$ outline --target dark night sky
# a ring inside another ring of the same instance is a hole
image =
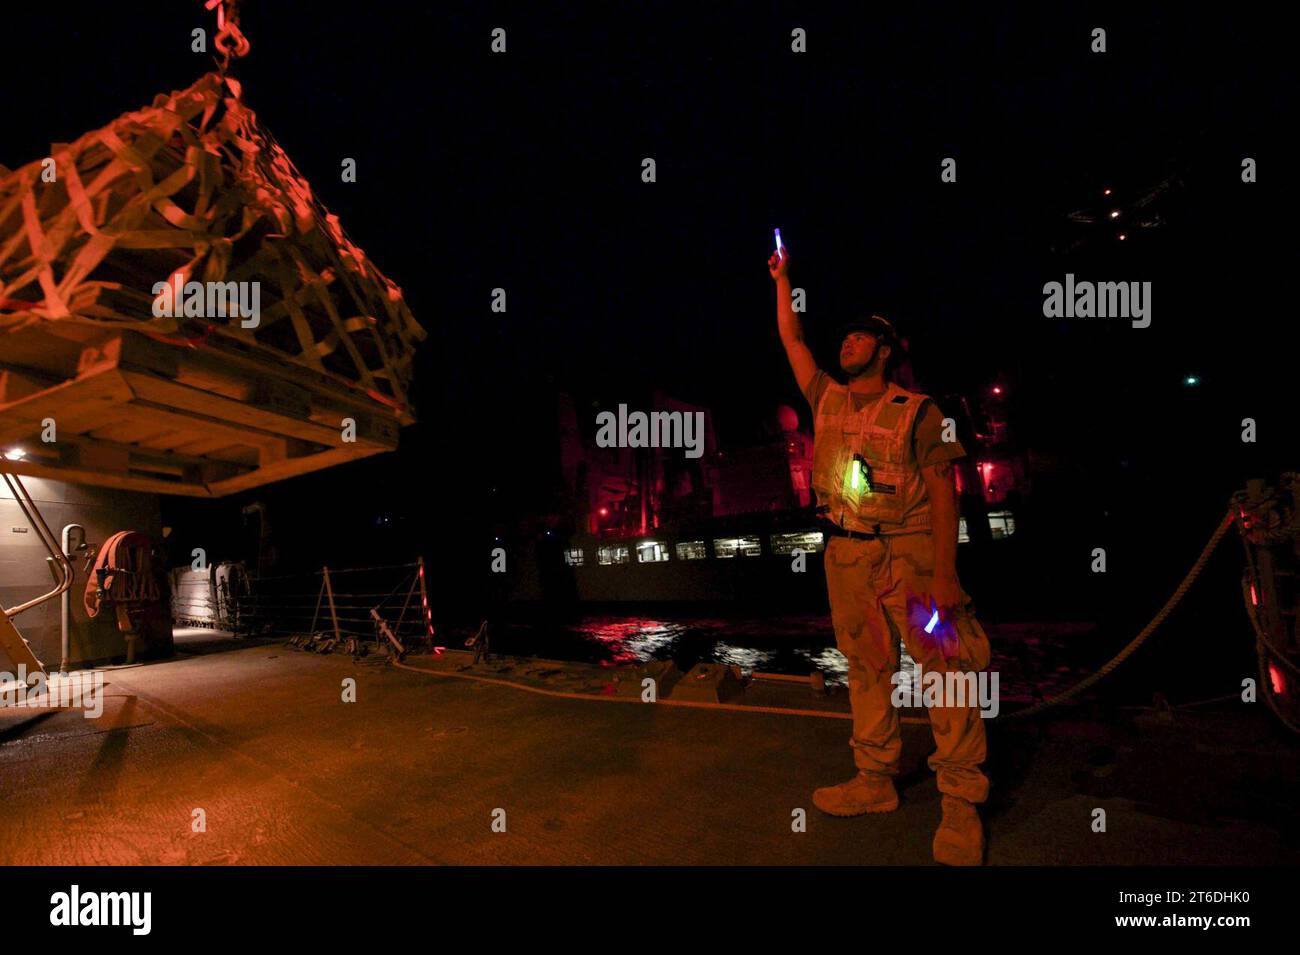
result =
[[[383,509],[472,531],[488,513],[485,489],[500,482],[528,503],[528,464],[547,456],[547,389],[553,384],[627,401],[649,385],[717,408],[721,439],[742,435],[783,401],[806,417],[778,343],[765,259],[778,224],[794,256],[795,284],[809,290],[808,327],[815,338],[858,311],[885,310],[911,338],[921,382],[934,393],[978,388],[1004,375],[1032,445],[1066,460],[1071,477],[1050,491],[1094,534],[1099,514],[1133,514],[1193,543],[1212,525],[1227,494],[1247,476],[1295,464],[1293,312],[1285,292],[1291,248],[1276,235],[1296,205],[1279,139],[1296,106],[1270,39],[1280,29],[1253,9],[1142,14],[961,12],[813,12],[807,4],[709,4],[707,10],[642,4],[551,12],[486,4],[311,4],[248,0],[242,19],[253,53],[234,67],[251,105],[359,245],[400,285],[431,336],[420,357],[416,396],[422,418],[398,455],[291,482],[267,496],[328,495],[343,513],[371,516]],[[14,167],[196,78],[211,61],[189,51],[189,29],[212,22],[198,0],[87,5],[75,15],[15,8],[11,28],[40,72],[5,59],[0,162]],[[1161,233],[1122,245],[1101,240],[1074,258],[1052,254],[1068,212],[1091,204],[1103,184],[1121,191],[1153,185],[1175,171],[1187,184]],[[1085,279],[1154,281],[1152,327],[1044,319],[1041,285],[1070,271]],[[1261,182],[1246,186],[1238,178],[1242,156],[1258,158]],[[1257,418],[1261,444],[1242,445],[1239,420]],[[1088,52],[1092,27],[1108,28],[1109,53]],[[508,54],[489,53],[492,27],[508,29]],[[808,54],[788,51],[793,26],[808,30]],[[358,159],[358,183],[338,181],[343,156]],[[958,183],[940,183],[939,160],[957,158]],[[489,311],[490,289],[507,289],[508,314]],[[639,181],[644,156],[657,159],[658,183]],[[1179,384],[1189,372],[1204,378],[1198,390]]]

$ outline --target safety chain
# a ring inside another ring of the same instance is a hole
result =
[[[218,32],[213,41],[213,46],[221,55],[219,66],[220,71],[224,76],[231,57],[238,58],[246,56],[250,49],[250,43],[240,30],[238,24],[238,0],[206,0],[205,8],[209,10],[216,9]]]

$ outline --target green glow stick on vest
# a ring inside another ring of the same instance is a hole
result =
[[[870,467],[864,458],[859,454],[855,454],[850,463],[850,486],[855,492],[864,485],[867,493],[871,493],[870,482]]]

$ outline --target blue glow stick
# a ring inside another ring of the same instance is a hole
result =
[[[779,254],[783,248],[783,244],[779,227],[774,230],[775,235],[776,249],[777,253]]]
[[[935,627],[939,622],[939,613],[936,606],[933,610],[933,614],[930,620],[924,629],[927,634],[932,634]]]

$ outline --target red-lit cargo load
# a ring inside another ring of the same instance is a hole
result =
[[[399,427],[415,420],[407,397],[416,343],[425,336],[396,287],[349,239],[241,98],[238,83],[215,73],[68,145],[56,144],[48,157],[11,172],[0,167],[0,448],[16,473],[132,490],[200,496],[222,496],[397,447]],[[201,302],[175,291],[208,290]]]

